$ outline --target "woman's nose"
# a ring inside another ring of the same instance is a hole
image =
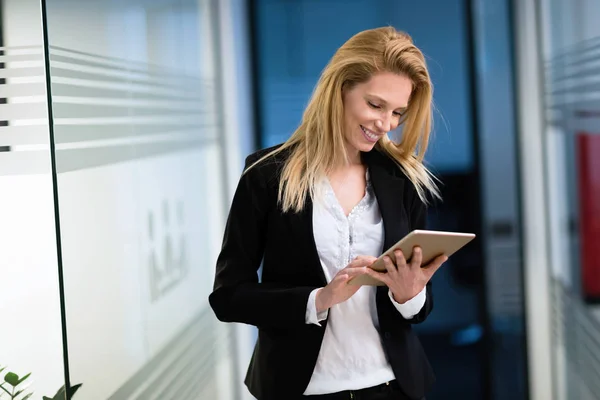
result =
[[[375,122],[375,126],[382,131],[387,132],[389,132],[391,129],[391,121],[389,117],[385,117],[381,119],[380,119]]]

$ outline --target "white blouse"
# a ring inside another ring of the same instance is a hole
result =
[[[376,287],[363,286],[348,300],[317,314],[315,301],[317,289],[312,292],[308,301],[306,313],[306,322],[321,326],[319,322],[329,317],[318,359],[309,384],[304,394],[309,395],[332,393],[345,390],[356,390],[378,385],[395,379],[393,372],[384,352],[379,332],[379,324],[376,305]],[[382,254],[383,249],[384,227],[377,200],[373,191],[367,170],[367,185],[364,198],[354,207],[347,218],[327,178],[323,180],[319,199],[315,200],[313,208],[313,230],[317,249],[327,282],[331,281],[339,271],[358,255],[368,255],[377,257]],[[402,305],[394,301],[390,290],[389,295],[391,301],[404,318],[410,319],[420,311],[425,303],[426,293],[424,288],[417,296]]]

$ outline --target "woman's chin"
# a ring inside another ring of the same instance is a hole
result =
[[[364,142],[359,146],[359,150],[362,152],[369,152],[375,147],[376,143],[377,142]]]
[[[360,138],[363,139],[359,141],[349,142],[350,146],[347,147],[348,150],[351,151],[351,149],[357,150],[359,152],[370,152],[375,147],[376,143],[377,142],[371,142],[364,140],[366,139]]]

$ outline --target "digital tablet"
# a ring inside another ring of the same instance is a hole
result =
[[[449,257],[468,243],[475,238],[476,234],[470,233],[448,232],[424,230],[414,230],[390,248],[369,267],[380,272],[386,272],[385,265],[383,259],[384,256],[389,256],[394,260],[395,258],[394,251],[399,248],[403,253],[406,259],[410,260],[414,246],[421,246],[423,259],[422,266],[426,266],[430,262],[434,260],[437,256],[444,254]],[[383,283],[367,275],[361,275],[349,281],[350,284],[381,286],[385,286]]]

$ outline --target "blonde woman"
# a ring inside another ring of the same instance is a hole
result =
[[[329,399],[422,399],[434,381],[434,375],[411,325],[423,322],[433,308],[430,279],[447,257],[441,256],[428,265],[421,266],[420,249],[416,248],[409,264],[400,252],[386,260],[387,273],[380,273],[368,268],[377,256],[412,230],[424,227],[427,198],[438,193],[431,176],[423,163],[431,127],[432,87],[424,58],[409,36],[390,27],[359,32],[339,48],[323,72],[297,130],[284,144],[250,155],[233,199],[216,270],[214,289],[208,300],[220,321],[246,323],[258,327],[258,338],[245,382],[252,394],[259,400]],[[349,279],[365,273],[383,282],[386,286],[357,286],[348,284]],[[388,137],[388,133],[402,124],[402,140],[396,144]],[[256,271],[263,265],[261,279]]]

